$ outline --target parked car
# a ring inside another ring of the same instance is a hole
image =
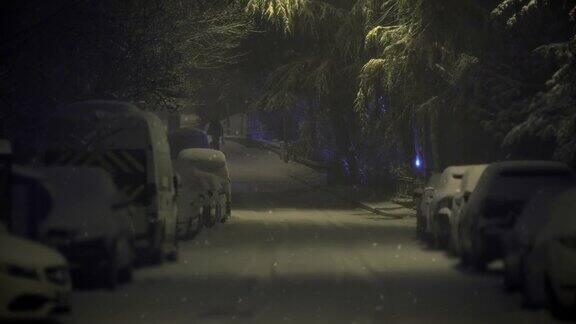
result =
[[[180,178],[180,187],[178,199],[179,206],[178,211],[178,231],[184,237],[194,235],[200,228],[200,223],[212,228],[217,222],[222,222],[230,217],[230,203],[231,199],[230,182],[224,154],[220,151],[209,149],[186,149],[180,152],[176,161],[175,166]]]
[[[529,306],[544,306],[549,305],[555,314],[563,317],[576,316],[576,189],[573,185],[571,188],[557,188],[543,192],[536,193],[527,205],[506,242],[505,271],[505,284],[508,289],[523,288],[524,302]]]
[[[575,183],[574,175],[566,165],[558,162],[540,161],[508,161],[493,163],[487,167],[480,178],[474,191],[470,196],[466,208],[460,218],[460,240],[461,256],[464,263],[473,265],[478,269],[483,269],[487,263],[504,256],[503,238],[510,233],[515,224],[517,218],[531,195],[540,190],[552,187]]]
[[[50,248],[29,240],[10,234],[1,222],[0,225],[0,321],[17,320],[25,320],[32,321],[49,319],[55,315],[68,313],[71,307],[69,295],[71,287],[67,263],[62,255]]]
[[[12,171],[11,180],[10,199],[11,211],[7,222],[5,223],[10,232],[16,235],[37,241],[40,241],[40,226],[48,217],[53,205],[53,198],[43,179],[41,172],[36,169],[14,165]]]
[[[449,219],[450,217],[450,234],[449,251],[455,255],[460,255],[459,236],[460,218],[467,205],[469,199],[477,184],[479,179],[488,165],[475,165],[468,168],[464,174],[460,185],[460,189],[453,198],[450,210]]]
[[[132,219],[135,231],[135,244],[140,256],[153,263],[158,263],[165,259],[176,260],[178,253],[178,244],[176,236],[176,195],[175,180],[168,141],[166,127],[156,115],[142,111],[131,104],[113,101],[86,101],[59,108],[51,120],[51,132],[45,136],[44,162],[49,166],[79,166],[84,165],[101,167],[111,174],[116,184],[130,199],[134,211]]]
[[[441,175],[440,173],[436,173],[431,176],[422,191],[418,206],[417,207],[417,236],[421,239],[425,239],[425,235],[427,231],[427,219],[428,221],[432,202],[434,198],[434,192],[440,181]]]
[[[175,160],[180,152],[185,149],[194,148],[210,148],[208,136],[205,131],[195,128],[180,128],[171,132],[168,136],[171,149],[172,158]]]
[[[459,191],[464,172],[470,167],[468,166],[450,166],[445,169],[442,174],[437,188],[434,192],[434,197],[430,205],[430,210],[428,214],[426,238],[427,237],[432,246],[439,248],[448,246],[450,234],[450,210],[452,199]]]
[[[11,144],[8,140],[0,138],[0,220],[6,224],[10,221],[11,206],[10,197],[12,166],[12,148]]]
[[[114,289],[121,280],[127,281],[131,279],[135,260],[134,243],[134,229],[131,218],[130,201],[117,188],[109,174],[100,168],[88,167],[50,167],[41,170],[43,180],[51,194],[53,199],[51,208],[48,216],[41,226],[41,240],[47,244],[59,250],[68,260],[73,272],[82,275],[90,274],[100,276],[109,287]]]

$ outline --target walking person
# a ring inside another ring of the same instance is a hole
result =
[[[211,147],[216,150],[220,150],[220,145],[222,140],[223,142],[223,138],[224,132],[223,127],[219,120],[213,119],[215,120],[213,120],[209,122],[207,132],[209,136],[210,134],[211,140]]]

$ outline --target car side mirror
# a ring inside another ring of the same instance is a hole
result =
[[[173,184],[175,189],[179,188],[179,179],[178,175],[174,175],[173,178]]]

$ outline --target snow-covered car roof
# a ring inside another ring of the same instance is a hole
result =
[[[553,186],[555,182],[559,184],[574,180],[574,174],[565,163],[551,161],[507,161],[493,163],[488,166],[483,173],[479,182],[477,190],[484,191],[488,190],[495,194],[499,194],[495,190],[505,195],[509,196],[515,193],[517,197],[521,192],[531,193],[531,183],[538,179],[547,180],[547,184],[540,184],[547,186]]]
[[[474,165],[469,167],[465,172],[463,176],[460,188],[461,192],[473,192],[481,176],[488,166],[486,163],[482,165]]]
[[[209,148],[209,144],[207,134],[203,130],[196,128],[180,128],[171,132],[168,136],[173,157],[177,157],[180,151],[184,149],[193,148]]]
[[[0,137],[0,155],[11,155],[12,153],[12,147],[10,141],[9,141],[6,139],[1,139]]]
[[[440,173],[435,173],[431,175],[427,183],[427,187],[431,187],[433,188],[437,187],[440,182],[442,174]]]
[[[551,171],[558,171],[563,172],[570,173],[570,169],[568,168],[566,164],[560,162],[552,161],[525,160],[523,161],[510,161],[496,162],[491,164],[486,168],[485,172],[487,176],[494,176],[499,175],[503,173],[510,172],[528,172]]]
[[[216,150],[211,149],[195,148],[182,150],[178,155],[177,160],[180,162],[187,162],[201,170],[207,172],[216,172],[225,167],[226,167],[226,158],[223,152]]]
[[[474,191],[471,196],[466,209],[466,213],[479,213],[482,202],[486,199],[493,199],[507,201],[528,201],[531,195],[540,190],[556,187],[562,187],[575,184],[574,174],[564,163],[545,161],[507,161],[493,163],[486,167],[480,178]]]
[[[446,195],[454,194],[460,190],[460,184],[464,174],[470,166],[450,166],[445,169],[442,174],[439,182],[437,185],[437,194],[440,198]]]
[[[198,128],[192,127],[183,127],[174,130],[170,132],[170,136],[182,136],[186,137],[188,136],[192,137],[201,136],[207,136],[207,133],[203,130]]]
[[[442,174],[440,181],[437,186],[434,195],[433,205],[434,205],[444,199],[452,197],[458,194],[461,189],[461,185],[464,174],[472,165],[465,165],[461,166],[450,166],[445,169]]]

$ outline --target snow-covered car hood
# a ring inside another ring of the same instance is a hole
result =
[[[194,166],[199,169],[205,172],[216,172],[225,167],[226,165],[226,159],[224,154],[220,151],[210,149],[196,148],[182,150],[178,155],[177,160],[180,163],[187,163]]]
[[[123,220],[117,218],[121,216],[113,212],[111,208],[113,197],[117,194],[117,190],[109,174],[100,169],[88,167],[53,167],[42,170],[45,180],[53,198],[53,207],[48,216],[41,226],[41,235],[43,236],[54,230],[56,231],[69,233],[74,236],[80,236],[88,238],[99,237],[103,235],[116,233]]]
[[[56,251],[41,244],[6,233],[0,233],[0,263],[20,266],[33,267],[59,266],[66,265],[65,259]]]
[[[79,238],[96,238],[117,233],[120,220],[113,220],[114,215],[111,210],[103,207],[78,204],[72,204],[68,205],[61,205],[51,212],[49,218],[41,225],[41,233],[43,237],[53,231],[65,232]]]

